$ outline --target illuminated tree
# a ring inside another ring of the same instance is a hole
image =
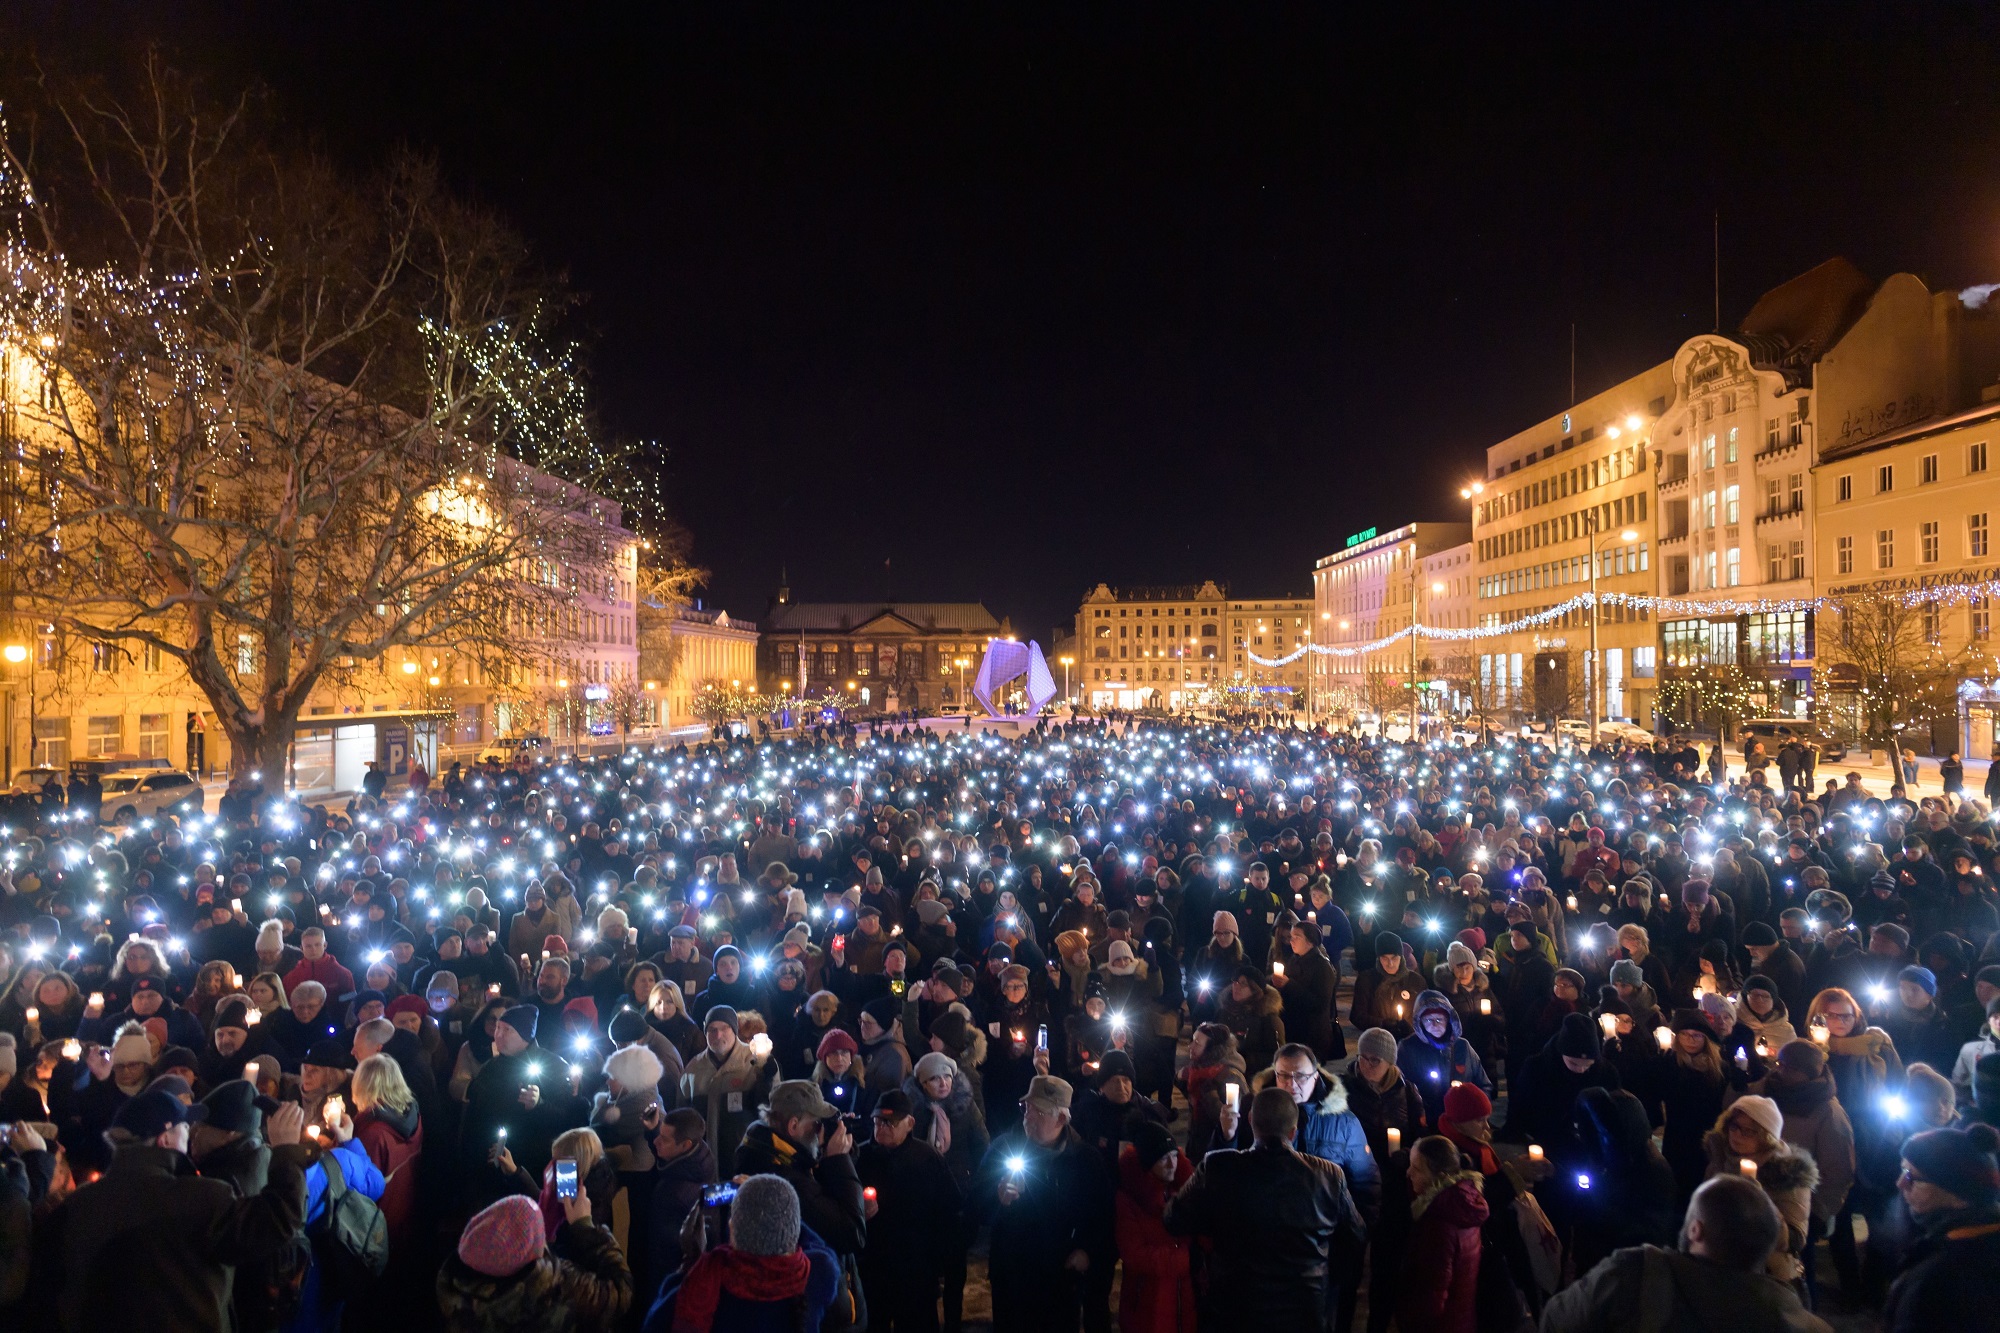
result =
[[[691,709],[697,718],[712,726],[729,721],[741,719],[761,709],[761,697],[737,683],[719,680],[699,682],[694,688]]]
[[[640,532],[665,522],[656,468],[642,467],[635,447],[603,445],[590,420],[574,350],[559,331],[571,301],[561,284],[536,272],[521,241],[500,221],[450,196],[432,164],[406,154],[362,179],[283,146],[249,99],[215,108],[151,58],[132,93],[39,90],[33,134],[0,133],[0,329],[5,331],[4,387],[13,419],[5,557],[14,609],[55,625],[70,643],[131,655],[149,648],[181,666],[215,711],[238,770],[280,771],[296,718],[314,690],[357,680],[398,646],[450,653],[502,681],[575,633],[578,593],[603,586],[625,538],[599,496],[621,503]]]
[[[1816,666],[1825,687],[1827,672],[1843,666],[1850,681],[1858,676],[1861,686],[1853,692],[1855,715],[1865,736],[1878,744],[1895,744],[1904,730],[1955,715],[1953,659],[1928,631],[1937,613],[1934,606],[1887,594],[1843,598],[1834,610],[1822,615]]]

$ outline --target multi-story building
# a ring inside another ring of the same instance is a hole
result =
[[[1197,585],[1111,587],[1100,582],[1080,603],[1074,630],[1078,698],[1089,706],[1128,709],[1159,708],[1175,711],[1215,702],[1229,691],[1256,691],[1264,708],[1303,710],[1307,705],[1309,670],[1305,656],[1277,667],[1261,665],[1252,658],[1282,659],[1313,639],[1310,601],[1298,598],[1231,598],[1227,586],[1211,580]],[[1249,698],[1246,692],[1232,701],[1240,705]]]
[[[769,695],[775,688],[774,681],[758,678],[758,631],[756,623],[732,617],[725,611],[682,605],[657,609],[641,605],[639,667],[646,691],[653,704],[651,720],[671,731],[699,724],[695,696],[710,685]]]
[[[1541,615],[1543,621],[1477,643],[1477,696],[1481,712],[1512,716],[1589,717],[1593,688],[1600,698],[1600,717],[1650,722],[1656,678],[1657,648],[1651,614],[1645,608],[1603,603],[1597,610],[1598,656],[1591,658],[1592,609],[1564,605],[1591,589],[1594,568],[1596,592],[1646,596],[1654,592],[1655,523],[1653,430],[1672,393],[1672,362],[1657,365],[1488,448],[1486,476],[1471,487],[1479,623],[1488,629]]]
[[[1988,287],[1932,293],[1914,276],[1899,273],[1874,290],[1864,311],[1819,364],[1817,377],[1818,459],[1812,474],[1818,592],[1836,600],[1819,625],[1819,710],[1822,727],[1850,738],[1901,722],[1900,741],[1940,753],[1953,749],[1981,758],[1992,755],[2000,697],[1989,601],[1965,586],[2000,580],[1991,534],[2000,517],[2000,475],[1992,463],[2000,435],[2000,316]]]
[[[1312,656],[1310,652],[1280,666],[1266,666],[1254,660],[1257,656],[1274,661],[1287,657],[1313,642],[1315,631],[1312,622],[1314,606],[1311,598],[1281,597],[1264,599],[1231,599],[1224,604],[1230,643],[1230,681],[1263,693],[1267,707],[1305,710],[1312,701],[1308,698]]]
[[[1337,648],[1355,649],[1401,631],[1415,617],[1425,625],[1471,627],[1476,603],[1476,582],[1467,523],[1416,522],[1384,532],[1372,528],[1348,537],[1343,550],[1315,562],[1313,615],[1319,642]],[[1451,668],[1462,655],[1438,640],[1420,640],[1414,648],[1407,639],[1368,652],[1311,654],[1317,710],[1338,720],[1380,716],[1405,706],[1412,673],[1423,683],[1456,675]]]
[[[1872,285],[1847,262],[1836,258],[1761,296],[1736,335],[1700,335],[1683,344],[1673,361],[1674,396],[1653,430],[1659,502],[1657,591],[1691,605],[1661,617],[1659,714],[1671,724],[1711,726],[1742,713],[1804,717],[1810,707],[1815,625],[1810,609],[1743,610],[1740,603],[1810,598],[1813,585],[1814,514],[1808,482],[1814,455],[1813,369],[1865,308]]]
[[[380,448],[383,478],[340,495],[354,500],[350,531],[380,551],[427,519],[473,533],[456,552],[461,568],[476,572],[452,582],[452,608],[436,613],[446,632],[378,652],[314,662],[317,677],[284,741],[288,783],[304,792],[352,790],[372,760],[392,775],[465,755],[498,737],[534,731],[564,746],[616,729],[614,695],[636,693],[638,545],[617,503],[509,458],[494,461],[487,476],[435,476],[435,461],[415,448],[404,454],[365,438],[356,451]],[[189,621],[104,578],[33,613],[49,588],[13,583],[30,506],[47,523],[63,467],[109,469],[108,456],[136,466],[146,451],[67,426],[53,407],[62,380],[19,349],[0,342],[0,447],[9,462],[0,487],[0,536],[6,545],[5,624],[0,630],[0,744],[9,774],[37,765],[59,770],[79,758],[164,760],[202,776],[230,770],[237,759],[208,695],[196,687],[176,650],[188,643]],[[237,532],[260,532],[270,513],[260,491],[269,462],[247,453],[228,471],[211,464],[177,494],[108,485],[94,502],[112,514],[171,506],[179,521],[160,566],[170,582],[174,560],[239,561],[243,572],[218,601],[230,606],[209,667],[249,705],[261,700],[271,643],[287,636],[253,631],[267,616],[259,579],[269,572]],[[312,619],[339,616],[353,587],[332,543],[303,525],[294,532],[295,622],[276,622],[301,646],[320,633],[339,642],[355,631]],[[80,546],[98,544],[87,509],[68,521]],[[429,497],[415,520],[394,502],[404,494]],[[503,505],[535,517],[513,525],[491,521]],[[305,591],[316,579],[336,589],[323,598]],[[391,618],[386,597],[374,614]]]
[[[767,612],[757,652],[758,674],[770,691],[823,697],[831,690],[866,710],[930,710],[967,703],[981,657],[991,639],[1013,637],[1010,622],[995,617],[981,603],[798,603],[791,600],[789,588],[782,586]]]
[[[1225,587],[1210,580],[1199,585],[1113,588],[1101,582],[1083,598],[1076,616],[1074,634],[1078,663],[1077,697],[1088,707],[1130,709],[1157,707],[1179,712],[1233,679],[1224,637],[1230,602]]]

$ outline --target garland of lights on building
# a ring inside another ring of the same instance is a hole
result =
[[[1656,618],[1822,611],[1841,608],[1851,601],[1895,602],[1910,610],[1923,605],[1962,604],[2000,598],[2000,580],[1899,590],[1868,590],[1817,597],[1764,600],[1705,600],[1620,593],[1581,593],[1549,608],[1499,625],[1467,628],[1436,627],[1419,622],[1371,642],[1343,647],[1309,642],[1283,657],[1267,658],[1251,651],[1248,658],[1262,667],[1283,667],[1309,654],[1346,658],[1378,652],[1415,634],[1426,639],[1459,642],[1485,640],[1544,626],[1597,604],[1622,606],[1651,613]]]

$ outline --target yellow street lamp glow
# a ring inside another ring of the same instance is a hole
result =
[[[1443,594],[1446,590],[1446,585],[1440,581],[1434,581],[1431,587],[1431,591],[1435,594]]]
[[[434,675],[428,678],[428,684],[432,687],[438,687],[441,683],[441,678]]]
[[[417,663],[413,660],[405,660],[402,664],[402,669],[405,674],[413,675],[418,671]]]
[[[1619,533],[1620,540],[1627,542],[1637,540],[1638,536],[1637,530],[1627,529]]]
[[[18,664],[26,660],[28,656],[28,648],[21,644],[7,644],[4,649],[4,656],[6,661],[13,664]]]
[[[1612,439],[1620,438],[1623,432],[1620,427],[1616,425],[1612,425],[1607,430],[1607,436]]]
[[[1642,420],[1640,416],[1636,414],[1632,414],[1627,417],[1625,423],[1626,428],[1631,431],[1636,432],[1642,427]]]

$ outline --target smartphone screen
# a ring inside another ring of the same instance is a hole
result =
[[[1044,1051],[1048,1050],[1048,1029],[1046,1024],[1038,1026],[1036,1049]]]
[[[560,1158],[555,1161],[555,1181],[557,1197],[562,1200],[570,1200],[576,1198],[578,1186],[576,1161],[572,1158]]]
[[[703,1192],[703,1204],[709,1207],[718,1207],[732,1202],[737,1192],[737,1186],[731,1182],[720,1182],[705,1186]]]

